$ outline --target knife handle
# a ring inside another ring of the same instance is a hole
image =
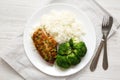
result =
[[[90,70],[93,71],[95,70],[97,65],[100,54],[103,46],[104,42],[102,39],[101,42],[94,57],[90,66]]]

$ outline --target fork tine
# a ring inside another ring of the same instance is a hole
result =
[[[110,20],[110,16],[104,16],[103,19],[102,23],[102,27],[107,27],[108,26],[110,21],[108,20]]]
[[[103,18],[102,25],[102,27],[106,26],[106,20],[107,22],[106,17],[105,15]]]
[[[112,25],[113,21],[113,17],[111,16],[109,16],[110,27]]]
[[[109,25],[110,21],[108,20],[110,20],[110,16],[107,16],[107,20],[105,21],[107,21],[107,25]]]
[[[105,21],[103,16],[102,24],[102,28],[104,25],[104,21]]]

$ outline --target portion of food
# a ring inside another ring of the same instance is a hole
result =
[[[76,37],[74,38],[79,38],[84,34],[84,30],[83,29],[85,28],[83,28],[81,23],[80,22],[78,17],[76,17],[75,13],[74,13],[70,11],[55,11],[54,10],[50,11],[48,14],[44,14],[41,18],[41,20],[40,25],[44,25],[46,26],[41,26],[39,27],[44,27],[47,32],[54,37],[56,41],[60,44],[61,43],[63,43],[69,40],[71,39],[69,38]]]
[[[68,68],[72,66],[73,65],[78,65],[76,64],[80,63],[82,57],[84,57],[87,51],[87,49],[85,43],[83,41],[79,41],[79,40],[75,38],[72,38],[68,41],[70,42],[66,42],[59,45],[58,53],[57,56],[56,61],[57,65],[63,68]]]
[[[39,53],[42,57],[43,59],[50,63],[54,63],[55,59],[56,59],[57,49],[57,43],[51,35],[44,30],[39,28],[39,29],[35,31],[32,37],[34,44]]]
[[[80,55],[80,57],[84,57],[87,51],[87,48],[84,42],[82,41],[80,41],[76,38],[71,38],[69,42],[72,47],[74,53],[79,57]]]
[[[51,11],[50,13],[42,16],[41,19],[40,26],[38,26],[36,31],[34,32],[33,33],[32,39],[35,46],[37,50],[44,60],[45,60],[49,63],[54,63],[55,61],[57,65],[63,68],[67,68],[66,69],[74,65],[76,65],[81,62],[82,57],[84,57],[87,51],[87,49],[85,43],[83,41],[79,41],[81,40],[81,37],[84,33],[82,29],[81,25],[75,14],[69,11],[63,11],[59,12],[55,11]]]

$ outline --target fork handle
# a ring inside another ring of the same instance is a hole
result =
[[[93,71],[95,70],[97,65],[100,54],[103,46],[104,42],[102,39],[101,42],[94,57],[90,66],[90,70]]]
[[[103,64],[102,65],[104,70],[107,70],[108,68],[108,63],[107,50],[107,36],[106,38],[104,34],[103,36],[104,42],[104,51],[103,60]]]

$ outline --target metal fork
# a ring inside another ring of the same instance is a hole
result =
[[[95,57],[94,57],[90,66],[90,70],[93,71],[95,70],[97,65],[100,54],[104,43],[105,43],[105,47],[103,48],[105,48],[104,52],[105,52],[103,60],[103,68],[107,69],[108,65],[108,61],[107,58],[108,60],[107,55],[107,48],[106,44],[107,46],[106,42],[107,44],[106,40],[110,30],[113,22],[113,18],[110,16],[108,17],[104,17],[102,23],[102,30],[103,36],[100,44],[96,53]]]
[[[113,20],[113,19],[110,15],[109,17],[103,18],[102,31],[104,43],[104,51],[103,60],[103,64],[102,65],[104,70],[107,70],[108,68],[108,63],[107,50],[107,38],[112,26]],[[107,22],[106,23],[106,21],[107,21]]]

